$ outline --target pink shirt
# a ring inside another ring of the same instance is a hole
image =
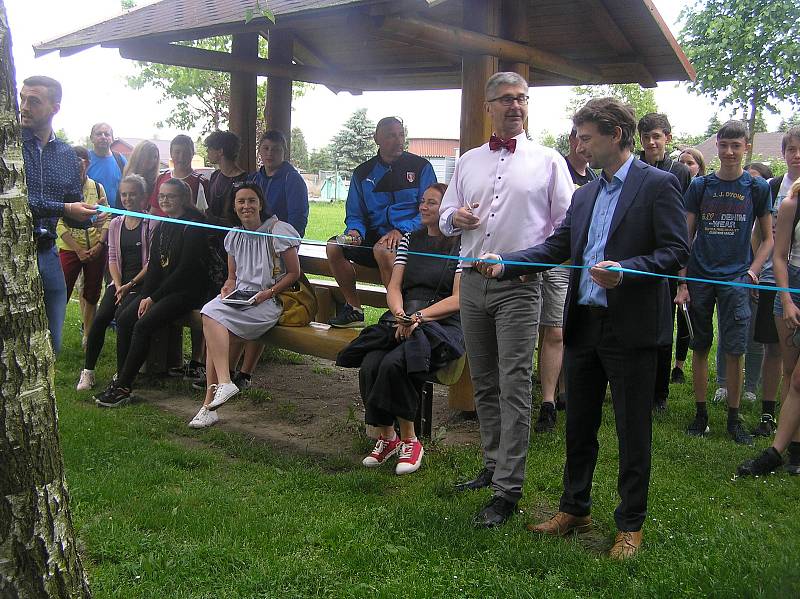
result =
[[[564,158],[554,150],[529,140],[524,132],[516,137],[517,143],[514,154],[505,149],[490,151],[488,143],[467,152],[457,162],[452,179],[442,201],[440,211],[440,228],[445,235],[461,234],[461,257],[477,257],[487,253],[500,254],[524,249],[542,243],[563,220],[575,188]],[[453,226],[451,220],[453,214],[459,207],[477,204],[472,213],[481,219],[478,229],[461,231]],[[463,267],[470,267],[472,263],[466,262]]]

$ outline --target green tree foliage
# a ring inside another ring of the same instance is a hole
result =
[[[333,139],[328,149],[333,158],[334,165],[338,167],[338,171],[352,172],[355,167],[375,155],[377,149],[373,137],[375,130],[375,124],[368,118],[366,109],[362,108],[355,111],[343,126]]]
[[[291,139],[290,143],[291,153],[291,161],[295,167],[301,170],[308,170],[309,164],[309,157],[307,145],[303,132],[298,126],[291,129]]]
[[[791,116],[785,119],[783,119],[779,125],[778,130],[782,132],[787,132],[791,128],[800,126],[800,113],[796,113]]]
[[[327,146],[322,148],[314,150],[310,153],[308,161],[308,172],[317,173],[322,170],[326,170],[331,171],[335,170],[335,163],[329,146]]]
[[[552,148],[556,150],[563,155],[567,155],[569,152],[569,133],[562,133],[557,136],[548,131],[544,131],[540,137],[539,142],[541,145]]]
[[[705,134],[706,140],[708,137],[715,136],[718,131],[721,127],[722,123],[719,118],[717,114],[714,114],[709,121]]]
[[[140,73],[127,79],[128,86],[138,90],[148,86],[154,87],[163,93],[159,103],[167,103],[172,109],[166,118],[156,123],[158,127],[169,126],[184,130],[200,128],[202,133],[225,128],[229,118],[228,110],[230,95],[230,74],[221,72],[142,62],[136,62]],[[183,45],[222,52],[231,52],[232,36],[220,36],[180,43]],[[259,107],[263,107],[266,95],[266,80],[258,85],[257,100]],[[295,82],[293,86],[293,97],[298,98],[304,94],[310,84]],[[259,133],[264,130],[263,109],[259,109],[256,128]],[[266,55],[266,40],[259,38],[259,55]]]
[[[610,84],[606,85],[576,86],[572,88],[573,98],[568,105],[568,117],[570,117],[590,99],[602,97],[615,97],[633,106],[637,120],[646,114],[652,112],[659,112],[653,89],[644,88],[637,84]]]
[[[697,81],[688,85],[692,91],[712,98],[721,105],[743,110],[750,125],[751,136],[756,131],[756,117],[764,109],[777,112],[776,103],[781,100],[790,102],[794,106],[800,105],[800,72],[797,61],[800,50],[800,42],[794,32],[800,19],[800,4],[795,0],[735,0],[696,0],[680,12],[685,24],[679,36],[680,43],[697,71]]]

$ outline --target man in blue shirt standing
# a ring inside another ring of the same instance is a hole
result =
[[[113,129],[108,123],[100,122],[93,126],[90,133],[90,140],[94,149],[89,150],[90,164],[87,174],[88,177],[100,183],[105,190],[109,205],[113,207],[120,207],[117,201],[118,186],[127,162],[124,156],[111,150],[111,146],[114,140]]]
[[[562,223],[544,243],[518,252],[485,255],[487,260],[560,264],[569,258],[578,269],[572,269],[566,303],[564,328],[565,364],[569,398],[566,408],[566,460],[559,511],[549,521],[527,527],[537,533],[559,536],[590,527],[592,481],[598,455],[598,434],[606,391],[610,385],[619,446],[618,506],[614,514],[618,532],[609,554],[613,559],[626,559],[635,555],[642,543],[642,527],[646,516],[651,463],[652,416],[651,409],[658,349],[672,338],[669,285],[659,275],[676,273],[688,259],[687,227],[677,177],[638,161],[632,154],[636,124],[632,108],[610,97],[590,100],[573,118],[579,141],[578,149],[591,154],[591,168],[603,168],[602,177],[577,189]],[[538,271],[547,267],[480,263],[478,269],[487,277],[508,279]]]
[[[43,286],[45,306],[54,350],[56,354],[60,351],[62,329],[65,317],[67,299],[65,281],[55,242],[57,220],[62,216],[70,226],[80,226],[96,214],[96,209],[82,202],[82,184],[78,158],[71,146],[56,138],[52,128],[52,118],[59,111],[62,92],[60,82],[42,75],[24,79],[20,95],[20,114],[22,127],[24,164],[29,206],[33,217],[34,238],[37,246],[37,262]]]
[[[383,284],[388,286],[398,244],[403,235],[420,227],[419,201],[424,191],[437,180],[431,164],[424,158],[404,151],[405,137],[403,123],[396,117],[385,117],[377,123],[374,138],[379,154],[354,169],[346,202],[345,233],[351,240],[346,247],[328,242],[327,255],[331,269],[347,304],[328,323],[335,327],[356,327],[364,325],[364,316],[356,290],[355,272],[351,262],[366,266],[379,268]]]

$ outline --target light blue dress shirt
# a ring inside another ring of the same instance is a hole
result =
[[[635,156],[631,155],[627,161],[620,167],[609,183],[604,176],[599,177],[600,187],[594,207],[588,232],[587,243],[583,253],[583,265],[592,266],[605,259],[605,249],[613,216],[626,178]],[[607,307],[607,298],[606,291],[594,282],[591,277],[588,269],[582,269],[580,274],[578,294],[578,304],[592,306]]]

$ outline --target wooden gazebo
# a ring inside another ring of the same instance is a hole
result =
[[[614,83],[637,83],[650,88],[660,81],[695,79],[694,70],[650,0],[259,0],[162,0],[35,46],[36,56],[57,50],[65,57],[96,45],[118,48],[122,57],[143,61],[231,72],[230,129],[242,137],[242,168],[255,168],[256,76],[269,77],[264,119],[269,127],[290,132],[292,80],[324,84],[336,93],[343,91],[461,89],[461,152],[483,143],[490,133],[483,105],[483,85],[490,74],[499,69],[517,71],[533,86]],[[231,54],[188,47],[173,43],[221,35],[233,35]],[[269,39],[269,58],[258,57],[258,35]],[[261,14],[265,6],[274,14],[275,23]]]

